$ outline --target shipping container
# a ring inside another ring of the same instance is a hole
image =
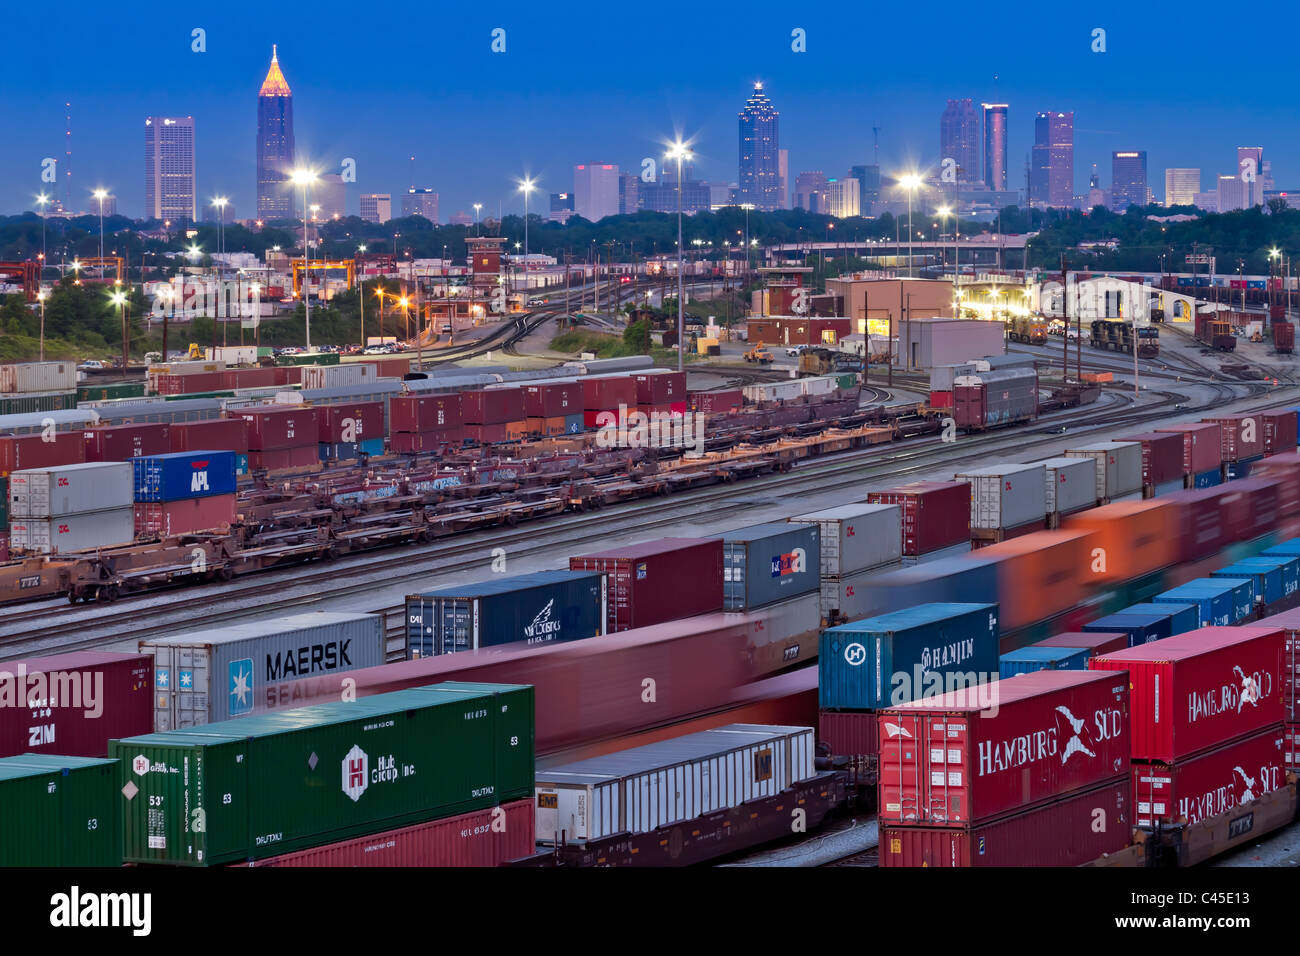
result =
[[[1199,578],[1154,596],[1151,601],[1156,604],[1191,604],[1197,607],[1200,627],[1217,626],[1221,627],[1234,625],[1250,617],[1254,607],[1253,578]]]
[[[819,607],[822,620],[827,622],[852,621],[878,613],[884,610],[878,602],[881,596],[873,586],[884,573],[902,568],[900,561],[895,561],[890,564],[853,573],[840,577],[821,577],[819,593]]]
[[[1227,463],[1256,458],[1264,453],[1264,442],[1265,432],[1264,423],[1257,413],[1249,413],[1240,415],[1206,417],[1203,421],[1220,425],[1221,433],[1221,457],[1223,462]]]
[[[878,720],[875,711],[818,710],[818,741],[831,756],[855,758],[874,758],[879,752]]]
[[[201,532],[227,533],[237,518],[237,499],[235,493],[184,499],[168,502],[138,502],[133,505],[135,535],[140,538],[165,537]]]
[[[918,481],[888,489],[869,492],[867,502],[873,504],[892,504],[901,506],[902,550],[903,555],[920,555],[952,546],[970,539],[970,486],[964,482]]]
[[[826,709],[875,709],[902,703],[955,686],[965,687],[995,679],[998,669],[999,629],[997,604],[925,604],[829,628],[821,633],[819,652],[819,707]]]
[[[526,417],[554,418],[581,414],[583,408],[582,385],[576,381],[566,382],[544,382],[526,385],[522,388],[524,400],[524,413]]]
[[[1286,785],[1286,768],[1284,752],[1284,726],[1279,724],[1253,735],[1172,763],[1134,761],[1131,771],[1137,825],[1151,827],[1159,824],[1194,823],[1223,814]]]
[[[226,374],[223,370],[212,372],[195,372],[188,374],[151,374],[149,378],[149,386],[153,394],[168,396],[191,395],[202,394],[217,391],[226,388]]]
[[[463,421],[465,425],[503,425],[510,422],[519,421],[525,418],[523,389],[517,387],[503,387],[460,392]]]
[[[978,430],[1035,419],[1038,411],[1038,374],[1033,368],[1006,368],[955,377],[953,384],[953,416],[956,427],[967,430]]]
[[[0,393],[28,393],[33,392],[74,391],[77,386],[77,376],[76,363],[72,361],[51,361],[49,362],[35,362],[0,365]]]
[[[14,472],[9,477],[9,513],[14,519],[49,518],[129,507],[133,501],[132,466],[129,462],[96,462]]]
[[[1209,627],[1089,660],[1090,670],[1128,671],[1132,695],[1133,759],[1171,762],[1283,721],[1284,708],[1279,676],[1286,634],[1281,628],[1249,627]]]
[[[636,386],[636,404],[661,405],[683,401],[687,398],[685,373],[659,370],[633,376]]]
[[[1119,438],[1119,442],[1140,444],[1142,448],[1142,485],[1152,487],[1175,481],[1181,481],[1184,476],[1184,437],[1176,433],[1152,431]]]
[[[607,630],[611,633],[723,610],[723,543],[721,539],[681,538],[664,538],[570,559],[570,570],[599,571],[607,575],[609,613]]]
[[[1300,586],[1300,558],[1278,556],[1246,558],[1211,573],[1211,578],[1253,578],[1256,604],[1266,606],[1274,604],[1294,594]]]
[[[56,431],[51,434],[39,433],[0,435],[0,475],[7,475],[15,471],[79,463],[84,462],[84,440],[80,430],[75,432]]]
[[[746,385],[742,387],[742,393],[746,402],[755,404],[765,402],[788,401],[800,398],[803,393],[801,383],[797,380]]]
[[[465,439],[463,428],[457,425],[456,427],[424,432],[394,432],[390,438],[390,449],[395,454],[441,453],[460,447]]]
[[[121,867],[120,801],[117,761],[74,756],[25,754],[0,760],[0,867]]]
[[[82,383],[77,386],[75,396],[77,402],[109,401],[126,398],[136,398],[143,397],[145,393],[145,382],[120,382],[118,383]]]
[[[820,573],[823,580],[840,578],[897,563],[901,556],[901,508],[896,505],[858,503],[809,513],[789,518],[791,523],[816,525],[820,530]]]
[[[1065,632],[1039,641],[1031,646],[1062,648],[1084,648],[1088,650],[1089,656],[1121,650],[1130,646],[1129,633],[1120,631],[1104,632]]]
[[[1142,483],[1143,445],[1137,442],[1115,442],[1111,441],[1074,449],[1066,449],[1065,457],[1092,458],[1096,465],[1096,496],[1099,502],[1116,500],[1141,491]]]
[[[609,411],[617,412],[620,406],[634,407],[637,403],[637,391],[636,380],[630,375],[610,375],[606,376],[587,376],[580,380],[583,392],[583,410],[594,412]],[[596,427],[593,423],[587,427]]]
[[[708,414],[726,415],[738,412],[743,408],[744,402],[743,392],[739,389],[719,390],[688,393],[690,409],[701,414]]]
[[[999,677],[1004,678],[1045,670],[1086,670],[1090,652],[1087,647],[1049,646],[1033,645],[1001,655],[999,659]]]
[[[1284,453],[1294,453],[1300,438],[1297,427],[1297,409],[1263,410],[1257,413],[1263,424],[1264,438],[1264,453],[1269,456]]]
[[[1102,559],[1089,562],[1087,579],[1092,585],[1107,586],[1130,581],[1173,564],[1177,558],[1180,528],[1177,523],[1178,513],[1167,499],[1157,499],[1114,503],[1082,511],[1063,519],[1062,527],[1068,530],[1085,531],[1094,533],[1093,548],[1101,551],[1093,557]]]
[[[571,415],[565,416],[565,433],[569,435],[581,434],[585,429],[585,419],[583,413],[576,413]]]
[[[381,437],[377,437],[364,440],[357,444],[360,453],[369,456],[376,456],[383,455],[385,450],[385,438]]]
[[[271,472],[293,469],[304,469],[318,464],[318,444],[313,444],[275,450],[249,451],[249,469]]]
[[[1222,442],[1220,426],[1216,422],[1204,421],[1197,423],[1188,423],[1157,427],[1152,431],[1161,432],[1172,432],[1182,434],[1184,443],[1183,458],[1184,475],[1199,475],[1206,472],[1218,470],[1222,462]]]
[[[1094,633],[1123,632],[1128,636],[1129,646],[1137,646],[1194,630],[1200,627],[1200,609],[1196,604],[1144,603],[1131,606],[1104,616],[1083,626],[1084,631]]]
[[[1292,538],[1271,546],[1263,551],[1260,556],[1263,557],[1271,556],[1292,557],[1300,557],[1300,538]]]
[[[1044,467],[1046,513],[1064,515],[1096,506],[1096,463],[1093,459],[1065,457],[1055,457],[1032,463]]]
[[[988,466],[970,469],[954,476],[954,481],[970,483],[970,529],[1008,529],[1043,520],[1047,512],[1044,466],[1039,465],[1012,464]]]
[[[248,431],[250,452],[278,451],[310,445],[314,447],[318,440],[319,429],[317,408],[277,407],[241,409],[238,414],[250,423]]]
[[[169,425],[162,423],[141,423],[88,429],[82,434],[86,444],[85,457],[86,462],[125,462],[136,456],[164,454],[170,451]]]
[[[385,434],[384,421],[384,407],[382,401],[350,404],[337,404],[318,407],[317,414],[319,429],[319,441],[323,443],[358,443],[372,437],[383,438]]]
[[[1088,595],[1087,582],[1081,570],[1090,566],[1095,559],[1093,537],[1084,531],[1067,530],[1063,531],[1036,531],[983,547],[976,553],[979,559],[995,566],[997,592],[1001,601],[1000,625],[1004,633],[1050,619],[1084,601]]]
[[[328,388],[337,386],[366,384],[378,378],[378,369],[370,363],[356,362],[334,366],[308,366],[301,369],[301,385],[307,389]]]
[[[488,807],[530,794],[533,774],[533,688],[514,685],[442,684],[351,701],[317,705],[281,715],[264,715],[112,741],[109,755],[120,759],[119,787],[132,782],[134,792],[124,805],[124,859],[127,863],[209,865],[267,857]],[[194,810],[205,811],[201,830],[191,824]]]
[[[1260,455],[1248,459],[1244,458],[1224,463],[1222,467],[1225,479],[1231,481],[1245,478],[1252,474],[1255,466],[1264,460],[1264,456]]]
[[[605,574],[587,571],[543,571],[411,595],[406,598],[407,652],[410,659],[516,643],[534,645],[596,637],[606,633],[608,606]]]
[[[232,494],[236,491],[235,454],[227,450],[194,450],[133,459],[134,495],[136,502],[165,502],[212,495]]]
[[[192,422],[177,423],[169,426],[170,452],[187,452],[214,449],[226,450],[246,455],[248,451],[248,422],[241,417]]]
[[[748,610],[819,590],[821,529],[818,525],[793,525],[787,522],[772,522],[729,531],[723,534],[723,607],[727,610]]]
[[[65,554],[134,542],[134,520],[132,506],[121,508],[49,518],[12,518],[10,526],[10,545],[12,551],[42,554]]]
[[[78,393],[71,391],[51,391],[49,392],[21,393],[10,394],[0,393],[0,416],[9,416],[58,411],[69,411],[74,416],[86,414],[77,412]],[[0,425],[0,432],[8,432],[9,428]]]
[[[1124,678],[1090,671],[1038,671],[891,707],[880,712],[879,819],[882,824],[910,823],[962,827],[1025,809],[1110,780],[1125,770],[1130,759],[1129,690]]]
[[[813,728],[733,724],[536,772],[536,834],[539,842],[579,844],[602,840],[620,834],[641,834],[781,793],[793,784],[814,777],[815,735]]]

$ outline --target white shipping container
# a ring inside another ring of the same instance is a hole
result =
[[[1047,513],[1064,515],[1095,506],[1096,502],[1096,464],[1092,458],[1066,457],[1055,457],[1032,463],[1045,468],[1045,484]],[[1180,489],[1183,482],[1178,481]]]
[[[837,616],[839,620],[850,621],[866,617],[878,612],[879,593],[865,586],[872,578],[903,566],[901,558],[884,565],[836,578],[827,577],[822,579],[820,590],[820,611],[822,618],[828,621]]]
[[[918,555],[902,555],[900,562],[903,567],[910,567],[952,557],[957,557],[971,552],[970,542],[966,541],[944,548]]]
[[[9,507],[11,516],[17,518],[46,518],[131,507],[134,502],[133,467],[130,462],[101,462],[58,466],[12,472],[9,481]]]
[[[818,524],[821,529],[821,578],[835,578],[898,561],[901,555],[901,507],[896,505],[856,503],[788,518],[789,522]]]
[[[215,348],[209,347],[205,350],[209,362],[215,361],[225,363],[229,365],[240,365],[253,366],[257,365],[259,346],[220,346]],[[265,354],[270,355],[269,350]]]
[[[0,393],[20,393],[58,391],[66,392],[77,388],[77,374],[75,362],[41,362],[8,364],[0,365]]]
[[[833,393],[838,388],[838,376],[817,376],[800,379],[802,386],[802,394],[811,397],[821,396]]]
[[[134,507],[118,509],[48,518],[36,518],[12,519],[10,525],[10,550],[34,553],[63,554],[134,542]]]
[[[327,388],[336,386],[365,384],[374,380],[376,369],[375,365],[364,363],[351,363],[346,365],[328,366],[303,366],[302,371],[302,388],[307,389]]]
[[[971,529],[1006,529],[1015,528],[1033,521],[1043,521],[1046,515],[1045,469],[1042,465],[1024,464],[990,466],[972,469],[954,476],[954,480],[971,482]]]
[[[221,360],[186,360],[152,365],[146,370],[149,376],[165,374],[182,375],[222,371],[226,370],[226,362]]]
[[[767,401],[790,400],[803,396],[803,386],[801,380],[796,379],[791,381],[747,385],[742,388],[742,394],[747,402],[755,403]]]
[[[812,728],[735,724],[536,772],[536,832],[539,842],[587,843],[625,832],[640,834],[775,794],[815,775],[815,735]]]
[[[1096,499],[1116,500],[1142,491],[1142,446],[1140,442],[1101,442],[1096,444],[1075,449],[1067,449],[1064,455],[1068,457],[1089,457],[1096,462]]]

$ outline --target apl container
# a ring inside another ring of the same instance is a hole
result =
[[[1170,762],[1282,722],[1284,713],[1279,676],[1285,633],[1281,628],[1247,627],[1211,627],[1090,660],[1090,670],[1127,671],[1132,692],[1133,759]]]
[[[822,632],[819,649],[819,708],[867,710],[891,706],[954,687],[968,687],[994,679],[998,671],[998,605],[984,604],[927,604],[833,627]]]
[[[1084,631],[1093,633],[1122,632],[1128,635],[1130,646],[1136,646],[1194,630],[1200,627],[1200,608],[1194,603],[1177,604],[1161,602],[1136,604],[1105,616],[1083,626]]]
[[[213,495],[231,494],[236,491],[235,452],[226,450],[200,450],[133,459],[135,501],[161,502]]]
[[[278,696],[278,687],[295,679],[379,665],[386,662],[386,635],[382,616],[339,612],[312,612],[256,622],[180,633],[170,637],[140,641],[140,650],[154,659],[155,708],[154,729],[160,732],[199,726],[249,714],[269,693]]]
[[[1056,457],[1033,463],[1044,467],[1046,513],[1063,515],[1096,506],[1096,462],[1091,459],[1071,457]]]
[[[1106,781],[1125,771],[1130,758],[1129,691],[1126,680],[1115,675],[1075,671],[1041,671],[999,680],[972,690],[955,691],[889,708],[880,712],[879,822],[962,827],[1018,811]]]
[[[606,633],[608,606],[605,575],[597,572],[569,571],[544,571],[411,595],[406,598],[407,654],[411,659],[509,644],[534,645],[595,637]]]
[[[999,659],[999,676],[1003,678],[1045,670],[1087,670],[1087,661],[1091,655],[1088,647],[1059,647],[1030,646],[1001,655]]]
[[[1090,656],[1122,650],[1130,646],[1128,633],[1120,631],[1106,632],[1082,632],[1064,632],[1037,642],[1031,646],[1050,648],[1085,648]]]
[[[970,528],[975,529],[1000,529],[1013,528],[1037,521],[1041,523],[1047,512],[1044,465],[1011,465],[988,466],[968,470],[954,476],[954,480],[968,482],[971,488],[970,507]]]
[[[946,482],[920,481],[883,490],[870,492],[866,501],[873,504],[892,504],[901,506],[902,550],[903,555],[920,555],[969,541],[970,534],[970,486],[965,482]]]
[[[820,556],[820,572],[822,579],[837,579],[860,572],[896,563],[901,558],[901,509],[898,505],[868,504],[858,503],[827,509],[789,518],[790,523],[817,525],[821,533]]]
[[[12,518],[10,525],[10,545],[12,551],[45,554],[65,554],[115,545],[130,544],[135,539],[133,507],[122,508],[48,518]]]
[[[819,581],[821,531],[819,526],[774,522],[729,531],[723,534],[723,605],[725,610],[748,610],[819,590]]]
[[[1199,578],[1154,596],[1152,602],[1158,604],[1195,604],[1199,613],[1199,626],[1229,626],[1247,619],[1254,610],[1254,583],[1252,578]]]
[[[531,794],[533,773],[533,692],[531,686],[452,683],[227,722],[112,741],[109,755],[120,760],[119,787],[134,783],[132,796],[124,802],[124,861],[181,865],[211,865],[268,857],[484,808]],[[192,827],[195,810],[203,810],[203,829]]]
[[[607,630],[611,633],[723,610],[723,555],[721,538],[663,538],[570,559],[570,570],[599,571],[608,576],[609,613]]]
[[[133,503],[132,466],[126,462],[95,462],[13,472],[9,478],[9,511],[14,518],[48,518],[128,507]]]
[[[121,814],[117,760],[26,754],[0,759],[0,867],[121,867]]]
[[[1140,492],[1142,488],[1142,468],[1143,454],[1142,445],[1137,442],[1102,442],[1074,449],[1066,449],[1065,457],[1092,458],[1096,465],[1096,497],[1098,501],[1118,499]]]
[[[1233,564],[1210,573],[1212,578],[1253,578],[1256,603],[1266,607],[1293,595],[1300,586],[1300,557],[1286,557],[1282,556],[1268,557],[1244,558]]]

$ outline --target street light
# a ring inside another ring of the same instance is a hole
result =
[[[45,207],[52,201],[48,195],[42,193],[37,195],[36,202],[41,211],[42,227],[41,280],[43,280],[43,275],[46,259],[46,222]]]
[[[227,197],[215,197],[210,204],[217,208],[219,212],[219,255],[224,255],[224,210],[228,202]],[[218,271],[221,268],[221,261],[219,260]],[[217,277],[220,278],[220,270]]]
[[[364,271],[362,270],[358,284],[359,289],[360,317],[360,344],[363,351],[365,347],[364,324]],[[363,256],[367,249],[365,244],[358,245],[358,252]]]
[[[479,217],[482,206],[482,203],[475,203],[471,205],[475,211],[476,236],[481,233],[480,221]]]
[[[524,220],[525,230],[524,245],[525,267],[528,254],[528,201],[530,193],[536,188],[536,182],[527,176],[521,180],[518,189],[524,194]]]
[[[691,158],[691,152],[683,141],[676,139],[667,151],[666,158],[676,160],[678,212],[678,236],[677,243],[678,265],[678,327],[677,331],[678,371],[684,371],[684,289],[683,264],[682,187],[682,166],[683,160]]]
[[[47,293],[43,288],[37,292],[37,298],[40,305],[40,347],[39,360],[44,361],[43,349],[44,341],[45,307],[45,301],[47,297]]]
[[[909,278],[913,276],[913,243],[912,202],[915,191],[922,186],[921,176],[914,174],[906,174],[899,178],[899,187],[908,190],[908,221],[909,243],[908,247],[909,253]]]
[[[302,190],[303,217],[304,257],[304,273],[303,296],[305,312],[305,341],[307,352],[311,352],[310,333],[310,248],[308,240],[308,207],[307,202],[308,186],[318,180],[317,172],[307,168],[299,168],[292,171],[291,178],[293,183],[300,186]]]
[[[127,333],[128,311],[128,297],[123,291],[119,290],[111,294],[110,301],[118,308],[122,324],[122,366],[124,374],[129,366],[128,357],[129,346]]]
[[[957,236],[959,228],[959,218],[952,207],[945,205],[937,209],[937,214],[941,217],[946,227],[946,221],[949,215],[952,215],[954,219],[954,275],[953,279],[954,293],[958,291],[958,262],[959,250]]]
[[[106,190],[101,188],[94,190],[92,196],[98,200],[99,206],[100,231],[99,244],[99,257],[102,259],[104,255],[104,236],[103,213],[103,203],[108,194]]]

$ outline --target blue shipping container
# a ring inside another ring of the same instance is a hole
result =
[[[1271,556],[1300,557],[1300,538],[1292,538],[1277,544],[1265,550],[1261,553],[1260,557]]]
[[[236,470],[235,453],[231,451],[204,450],[133,458],[134,484],[134,499],[139,502],[167,502],[234,493],[236,489]]]
[[[369,456],[378,456],[384,454],[384,439],[380,437],[363,440],[360,444],[360,452]]]
[[[1128,634],[1131,647],[1194,630],[1200,626],[1200,613],[1197,605],[1189,604],[1143,603],[1128,607],[1085,625],[1081,630],[1091,633],[1115,631]]]
[[[358,458],[359,447],[358,443],[318,443],[320,461],[345,460]]]
[[[584,414],[574,414],[565,416],[565,430],[567,434],[581,434],[584,430]]]
[[[1221,470],[1217,468],[1199,473],[1194,476],[1194,488],[1203,488],[1220,485],[1223,481]]]
[[[1264,456],[1261,455],[1248,459],[1224,463],[1223,467],[1227,480],[1233,480],[1248,477],[1254,465],[1262,460]]]
[[[723,533],[723,605],[725,610],[748,610],[820,590],[820,526],[813,524],[767,523]]]
[[[1020,674],[1031,673],[1042,670],[1086,670],[1090,652],[1089,648],[1049,647],[1030,646],[1002,655],[999,660],[999,673],[1001,678],[1008,678]]]
[[[983,603],[997,593],[997,561],[973,557],[946,558],[881,574],[870,575],[857,586],[864,618],[929,603]]]
[[[819,706],[824,709],[871,710],[899,704],[924,696],[996,680],[998,672],[998,604],[942,604],[922,605],[830,628],[821,634],[819,652]]]
[[[556,570],[526,574],[411,595],[406,600],[408,657],[418,658],[515,643],[537,645],[595,637],[606,633],[607,599],[606,576],[600,572]]]
[[[1230,626],[1250,616],[1253,606],[1253,580],[1233,578],[1216,579],[1212,578],[1200,578],[1153,597],[1153,603],[1188,603],[1195,604],[1199,610],[1200,626]]]
[[[1212,573],[1211,578],[1253,578],[1256,603],[1267,606],[1282,600],[1294,593],[1300,585],[1300,556],[1264,556],[1242,559],[1235,563]]]
[[[236,454],[236,476],[248,475],[249,471],[249,459],[247,454]]]

